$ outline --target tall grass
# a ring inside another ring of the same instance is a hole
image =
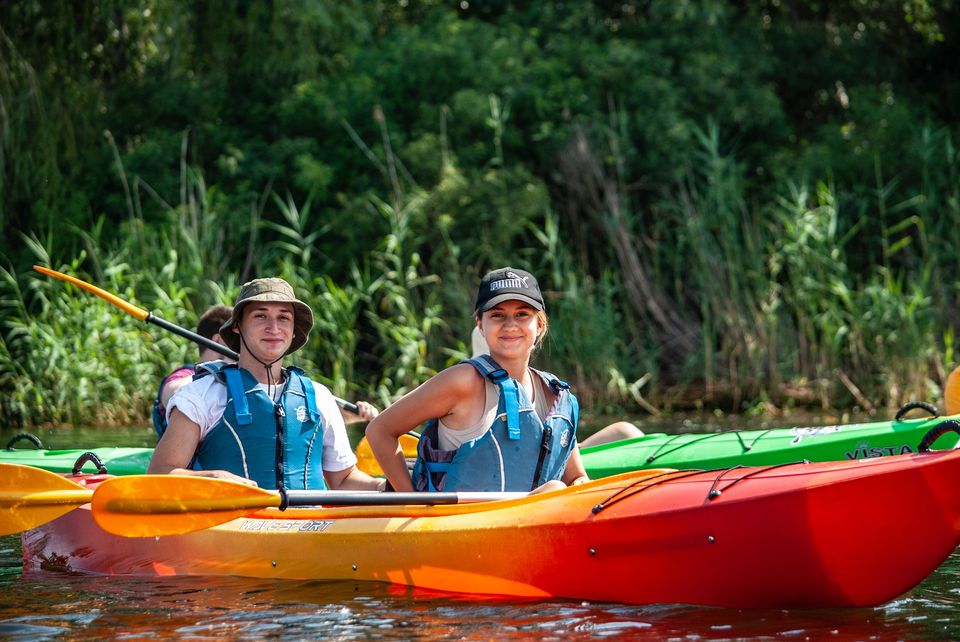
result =
[[[720,129],[711,122],[704,130],[694,130],[698,146],[685,173],[685,177],[661,203],[660,210],[670,215],[677,225],[677,256],[683,263],[675,267],[684,281],[684,294],[697,293],[693,301],[701,326],[702,348],[698,369],[688,371],[691,377],[699,370],[708,394],[717,387],[729,388],[732,406],[739,407],[744,398],[757,398],[765,380],[771,388],[777,387],[778,370],[770,367],[770,351],[775,347],[770,337],[777,329],[767,314],[770,282],[766,274],[764,256],[769,230],[762,224],[761,213],[749,206],[743,168],[732,155],[721,153]]]
[[[127,316],[71,285],[49,280],[32,273],[17,275],[7,269],[0,269],[0,303],[2,307],[3,331],[0,341],[0,416],[7,424],[32,425],[51,423],[116,424],[143,423],[149,400],[156,385],[156,375],[166,340],[155,341],[143,324]],[[131,299],[129,284],[137,281],[125,267],[111,264],[104,286]],[[52,265],[41,243],[34,239],[24,239],[41,264]],[[83,275],[79,267],[85,257],[81,256],[68,265],[52,264],[56,269]]]
[[[508,236],[450,234],[449,205],[478,184],[518,190],[535,207],[544,188],[497,161],[480,178],[462,174],[451,163],[431,188],[408,181],[386,135],[368,153],[381,160],[389,199],[370,193],[360,199],[376,233],[348,265],[333,265],[336,213],[271,192],[268,184],[241,216],[223,209],[221,195],[181,158],[179,194],[161,195],[116,164],[119,187],[128,194],[129,216],[118,234],[96,223],[89,229],[60,231],[77,236],[84,249],[68,258],[50,256],[51,238],[22,238],[37,262],[80,276],[187,328],[208,305],[230,302],[243,281],[256,276],[283,275],[315,311],[316,325],[308,345],[291,360],[343,396],[387,403],[465,354],[477,275],[503,259],[535,271],[546,294],[553,330],[536,363],[571,381],[587,406],[614,412],[654,411],[689,405],[750,412],[799,404],[883,410],[911,399],[937,400],[939,386],[956,356],[953,324],[958,318],[955,250],[960,219],[958,154],[947,134],[929,131],[922,142],[924,191],[891,203],[895,181],[878,168],[873,199],[852,201],[842,187],[825,181],[787,184],[773,197],[758,199],[734,150],[723,144],[723,132],[709,124],[700,132],[682,179],[662,188],[651,211],[637,211],[616,166],[628,136],[612,129],[605,154],[595,139],[581,135],[561,170],[576,206],[563,214],[548,207],[510,223]],[[19,425],[145,423],[157,381],[171,366],[194,357],[196,347],[142,323],[86,293],[7,265],[0,268],[0,422]],[[605,254],[584,256],[572,240],[574,223],[608,240]],[[164,206],[163,224],[147,224],[142,215],[145,197]],[[878,262],[864,271],[848,248],[876,247]],[[664,340],[681,336],[699,340],[665,347]],[[239,265],[226,260],[237,247],[244,248]],[[498,206],[513,200],[510,191],[491,201]]]

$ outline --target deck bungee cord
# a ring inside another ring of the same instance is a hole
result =
[[[669,455],[694,445],[720,436],[733,434],[741,444],[742,452],[749,452],[756,444],[763,437],[770,433],[772,429],[768,429],[760,432],[752,441],[749,445],[744,442],[742,435],[742,431],[737,430],[726,432],[709,433],[689,440],[665,451],[663,449],[684,438],[686,434],[677,434],[657,448],[655,452],[646,458],[646,463],[651,464],[661,457]]]

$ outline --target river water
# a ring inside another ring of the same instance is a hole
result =
[[[126,578],[81,576],[47,571],[22,572],[19,536],[0,537],[0,639],[26,640],[123,639],[192,639],[458,640],[519,639],[558,640],[743,640],[875,640],[960,639],[960,553],[955,553],[935,573],[909,594],[876,608],[817,610],[738,610],[671,605],[633,606],[564,600],[530,601],[459,597],[372,583],[281,581],[234,578]],[[148,429],[137,428],[125,430],[40,432],[47,447],[107,445],[149,445],[152,436]],[[694,419],[673,423],[675,430],[723,429],[723,421]],[[896,559],[877,559],[876,565],[896,565]],[[12,432],[0,429],[0,441],[5,444]],[[799,425],[793,417],[776,425]],[[648,431],[660,428],[648,422],[641,427]],[[819,418],[820,423],[830,423],[833,418]]]

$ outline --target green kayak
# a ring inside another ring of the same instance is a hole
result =
[[[655,433],[632,439],[583,448],[581,454],[586,470],[591,477],[598,478],[643,468],[712,469],[740,466],[774,465],[802,461],[830,461],[863,459],[916,452],[923,437],[940,426],[945,433],[935,441],[936,449],[952,448],[957,444],[958,434],[952,430],[959,427],[960,416],[900,420],[903,410],[894,421],[803,427],[788,427],[763,430],[676,434]]]
[[[801,427],[789,427],[761,430],[674,434],[658,433],[581,449],[585,469],[593,479],[645,468],[711,469],[741,466],[773,465],[802,461],[829,461],[862,459],[916,452],[924,436],[945,433],[935,440],[935,449],[952,448],[957,445],[960,416],[901,419],[905,412],[919,406],[910,404],[900,411],[893,421]],[[25,433],[13,439],[6,449],[0,450],[0,463],[12,463],[33,466],[56,472],[107,472],[117,475],[145,473],[153,448],[95,448],[91,450],[44,450],[34,436]],[[29,439],[37,448],[12,448],[15,441]],[[415,456],[416,439],[403,445],[406,456]],[[369,457],[361,456],[360,468],[367,471]]]
[[[10,440],[4,449],[0,450],[0,463],[27,465],[58,473],[84,472],[88,473],[97,472],[118,475],[145,474],[153,452],[153,448],[137,447],[103,447],[86,450],[81,449],[52,450],[43,448],[39,439],[30,433],[21,433]],[[33,447],[22,447],[28,442]]]

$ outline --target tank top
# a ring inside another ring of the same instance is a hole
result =
[[[493,424],[496,418],[499,399],[499,387],[484,377],[485,389],[485,405],[483,413],[476,423],[466,429],[453,429],[446,426],[442,419],[438,420],[438,445],[441,450],[454,450],[458,448],[464,443],[481,437]],[[541,421],[545,420],[552,407],[554,399],[542,378],[530,372],[533,383],[533,403],[535,411]]]

